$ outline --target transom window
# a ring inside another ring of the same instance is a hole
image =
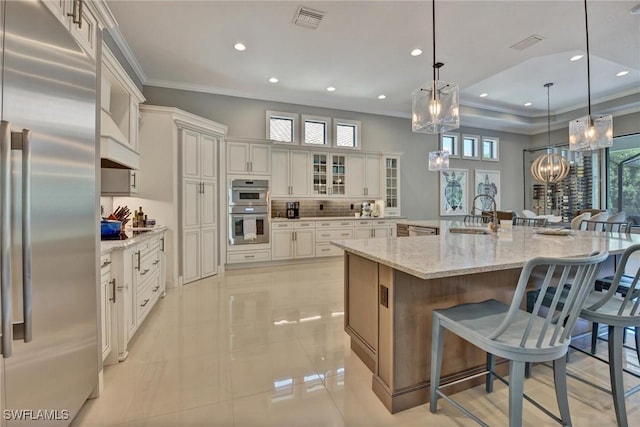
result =
[[[303,144],[319,146],[326,146],[330,145],[330,117],[309,116],[303,115],[302,118],[303,125],[302,132],[303,130],[302,140]]]
[[[347,148],[360,149],[360,122],[358,121],[334,119],[335,139],[335,146],[339,148]]]
[[[472,135],[463,135],[462,140],[462,158],[469,159],[479,159],[479,154],[478,145],[479,137]]]
[[[267,127],[266,131],[267,135],[267,139],[274,141],[286,143],[297,143],[297,137],[298,115],[293,113],[266,111]]]
[[[495,137],[482,137],[482,159],[484,160],[499,161],[499,150],[498,152],[499,144],[499,139]]]
[[[444,151],[449,152],[450,158],[452,157],[456,158],[459,157],[459,134],[455,133],[446,133],[441,136],[440,150]]]

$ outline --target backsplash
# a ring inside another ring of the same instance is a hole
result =
[[[354,216],[355,212],[361,213],[361,203],[365,201],[374,202],[374,200],[298,200],[300,203],[300,217],[327,217]],[[286,205],[287,201],[279,200],[271,200],[271,217],[282,217],[286,217]]]

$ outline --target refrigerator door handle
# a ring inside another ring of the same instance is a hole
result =
[[[12,354],[12,344],[11,340],[12,326],[12,303],[11,288],[12,284],[11,275],[11,212],[10,207],[11,195],[10,191],[11,167],[11,139],[10,122],[3,120],[0,123],[0,169],[1,173],[0,180],[0,226],[1,232],[0,251],[0,266],[1,270],[0,281],[1,315],[1,328],[2,336],[1,340],[2,346],[1,350],[4,358],[9,358]]]
[[[31,133],[30,129],[24,129],[20,132],[11,132],[11,149],[14,150],[22,151],[22,270],[23,304],[23,321],[14,323],[13,326],[13,339],[23,339],[25,343],[32,341],[32,286],[31,267],[32,263],[31,228]]]

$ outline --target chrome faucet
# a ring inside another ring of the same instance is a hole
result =
[[[477,199],[482,198],[487,198],[491,201],[490,207],[493,207],[493,211],[491,220],[492,224],[491,231],[497,231],[499,227],[499,223],[497,217],[497,205],[495,200],[492,196],[488,195],[478,195],[473,198],[472,205],[472,209],[470,219],[475,220],[472,222],[476,222],[475,219],[479,219],[480,223],[484,223],[485,217],[482,216],[483,210],[477,208],[475,203]],[[476,209],[480,211],[480,215],[476,215],[475,213]],[[465,217],[465,223],[467,222]]]

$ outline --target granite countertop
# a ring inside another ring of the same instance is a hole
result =
[[[402,220],[404,217],[366,217],[344,216],[339,217],[303,217],[295,219],[290,219],[283,217],[278,218],[278,217],[271,218],[271,222],[278,222],[285,221],[283,222],[302,221],[335,221],[354,220],[358,221],[369,220]]]
[[[116,250],[122,249],[132,245],[134,245],[151,237],[158,233],[166,230],[168,228],[165,226],[156,226],[154,227],[147,230],[149,231],[142,232],[134,236],[133,237],[130,229],[126,229],[127,235],[131,236],[125,240],[107,240],[101,241],[101,253],[104,254]]]
[[[522,267],[527,260],[538,256],[559,257],[585,256],[597,250],[607,250],[612,254],[618,254],[631,245],[640,243],[640,235],[634,235],[595,233],[588,231],[575,231],[569,236],[555,236],[535,234],[530,228],[517,229],[484,235],[464,234],[456,234],[448,232],[449,224],[456,226],[454,222],[442,221],[446,226],[440,229],[444,231],[440,235],[383,239],[341,240],[332,243],[348,252],[391,267],[422,279],[431,279]]]

